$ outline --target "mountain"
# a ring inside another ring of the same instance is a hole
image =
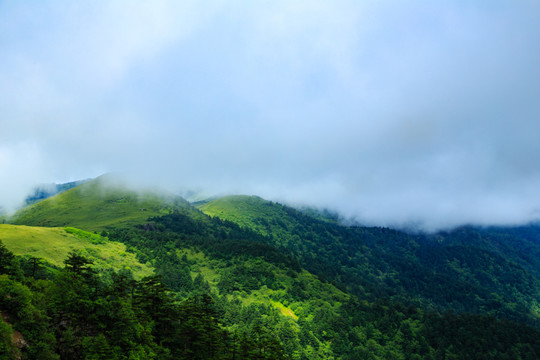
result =
[[[59,193],[66,191],[79,185],[87,181],[88,180],[82,180],[58,184],[53,183],[49,184],[42,184],[38,186],[34,189],[32,194],[28,195],[25,200],[25,203],[27,206],[48,198],[53,196]]]
[[[535,359],[540,357],[540,334],[536,321],[537,281],[537,230],[535,226],[516,229],[484,229],[466,228],[434,235],[413,235],[390,229],[342,226],[331,216],[301,211],[252,196],[230,196],[192,205],[179,197],[154,191],[135,191],[106,176],[88,182],[22,209],[10,219],[13,224],[0,226],[0,359],[439,359]],[[56,270],[37,277],[34,258],[43,256]],[[140,263],[139,273],[130,268]],[[144,277],[143,270],[155,274]]]
[[[177,196],[157,191],[147,191],[141,192],[127,188],[121,181],[111,175],[105,175],[85,182],[81,185],[22,209],[15,214],[10,222],[17,225],[41,226],[56,227],[71,226],[89,231],[100,231],[120,227],[128,227],[138,224],[144,223],[147,218],[165,214],[175,209],[185,209],[189,208],[188,202]]]
[[[16,255],[42,259],[48,264],[56,268],[62,268],[64,259],[66,259],[71,251],[76,251],[88,258],[101,271],[113,270],[117,271],[128,270],[132,272],[137,279],[153,274],[153,268],[136,260],[134,253],[126,252],[126,244],[110,241],[105,237],[74,228],[69,227],[63,228],[49,228],[2,224],[0,228],[0,239],[7,248]]]
[[[397,301],[427,308],[487,314],[526,322],[540,329],[540,226],[534,225],[517,228],[482,228],[467,227],[431,235],[413,235],[391,229],[345,226],[313,218],[295,209],[251,196],[228,196],[199,205],[200,209],[206,214],[237,223],[267,237],[269,243],[291,254],[308,270],[361,297],[371,299],[385,295]]]

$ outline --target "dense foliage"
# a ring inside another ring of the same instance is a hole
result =
[[[98,185],[92,181],[58,196],[53,203],[44,201],[23,212],[17,221],[28,219],[33,224],[63,224],[67,240],[74,236],[94,249],[91,257],[84,251],[69,252],[60,268],[34,256],[15,256],[0,242],[0,359],[431,359],[540,359],[540,333],[537,328],[540,271],[539,228],[487,229],[464,228],[434,235],[413,235],[388,229],[342,226],[338,222],[252,197],[236,197],[203,204],[202,209],[214,217],[210,217],[178,199],[161,203],[153,196],[139,197],[130,192],[106,191],[97,196],[90,191]],[[154,271],[155,276],[137,277],[126,267],[104,268],[98,263],[108,257],[103,250],[115,241],[125,244],[129,255]]]
[[[135,281],[128,273],[114,273],[108,280],[98,276],[87,259],[76,253],[69,254],[63,269],[45,279],[35,278],[29,268],[21,266],[22,260],[0,246],[0,307],[3,319],[0,323],[0,353],[3,359],[23,358],[28,359],[329,359],[333,358],[352,359],[411,359],[416,358],[439,359],[463,358],[536,359],[540,353],[540,333],[526,326],[485,316],[427,313],[413,307],[405,307],[380,300],[370,304],[325,288],[324,284],[293,270],[290,277],[283,276],[279,270],[288,271],[288,260],[269,262],[249,252],[218,258],[219,263],[232,262],[235,266],[224,266],[221,270],[229,277],[221,277],[216,290],[200,276],[186,286],[176,285],[183,295],[170,291],[158,277],[154,276]],[[294,307],[297,318],[283,316],[271,302],[244,304],[237,295],[239,291],[250,292],[269,287],[279,288],[285,286],[288,299],[279,299]],[[139,229],[132,232],[150,244],[164,239],[157,235],[167,231],[148,231]],[[232,279],[242,290],[234,289],[223,283]],[[229,246],[234,247],[235,239],[229,239]],[[184,256],[184,267],[191,266]],[[10,341],[15,334],[19,342]]]
[[[249,324],[233,332],[223,326],[222,313],[211,294],[200,289],[181,299],[166,288],[158,277],[148,277],[136,282],[127,274],[114,274],[111,281],[107,283],[97,276],[88,260],[74,252],[65,260],[66,267],[50,280],[38,280],[22,273],[14,257],[3,248],[1,256],[2,264],[10,263],[9,267],[3,267],[0,277],[0,307],[3,319],[0,328],[0,359],[10,359],[20,357],[27,359],[224,359],[235,358],[279,359],[285,357],[281,344],[261,325]],[[10,341],[15,330],[21,340],[18,344]],[[277,314],[267,309],[267,313]]]
[[[256,197],[234,196],[219,199],[201,206],[202,210],[210,214],[233,221],[266,236],[267,243],[280,248],[298,261],[304,268],[360,297],[372,300],[383,297],[425,308],[487,314],[528,323],[540,329],[540,226],[530,226],[510,229],[500,228],[481,229],[468,227],[432,235],[412,234],[385,228],[373,228],[353,226],[342,226],[335,222],[319,220],[295,209],[277,204]]]

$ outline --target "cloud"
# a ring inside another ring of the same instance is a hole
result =
[[[333,208],[364,223],[393,226],[419,225],[428,230],[467,223],[490,224],[516,224],[539,218],[540,195],[540,105],[536,98],[540,91],[540,5],[530,1],[476,3],[390,2],[343,1],[278,1],[241,4],[219,1],[197,2],[76,2],[51,1],[35,4],[8,2],[0,3],[0,87],[0,142],[4,160],[0,164],[2,193],[22,196],[23,191],[10,191],[16,184],[70,180],[95,176],[108,171],[126,171],[147,182],[158,182],[172,189],[191,188],[220,193],[252,193],[280,201]]]
[[[0,206],[0,213],[3,211],[12,211],[23,203],[24,197],[28,194],[28,190],[35,185],[34,174],[39,173],[41,174],[47,172],[41,160],[39,152],[35,146],[29,143],[19,143],[6,147],[0,145],[0,168],[2,176],[0,176],[1,201]]]

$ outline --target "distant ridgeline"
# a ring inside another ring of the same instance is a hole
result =
[[[43,184],[36,187],[31,195],[28,195],[25,200],[25,205],[30,205],[42,200],[46,199],[57,194],[75,187],[89,180],[82,180],[70,182],[59,184]]]
[[[252,196],[230,196],[197,203],[197,208],[176,195],[152,192],[135,192],[103,177],[59,190],[54,198],[37,200],[15,214],[5,226],[0,224],[0,359],[303,359],[540,359],[540,225],[511,228],[464,228],[428,236],[413,235],[385,228],[341,226],[334,215],[308,210],[301,211]]]

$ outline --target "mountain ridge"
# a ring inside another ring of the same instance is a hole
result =
[[[453,231],[427,235],[406,233],[388,228],[346,227],[313,219],[295,209],[267,201],[257,197],[228,196],[198,206],[203,212],[245,226],[266,236],[271,236],[271,243],[296,255],[302,265],[315,274],[338,282],[360,296],[372,296],[381,293],[402,302],[409,302],[421,307],[434,307],[440,310],[450,310],[498,314],[505,313],[508,317],[540,326],[540,257],[536,258],[534,254],[540,254],[540,227],[532,225],[520,228],[485,228],[463,227]],[[516,295],[522,310],[515,311],[513,303]],[[462,296],[461,303],[456,301],[446,292],[454,292],[456,297]],[[516,276],[511,280],[506,278],[505,268]],[[488,265],[488,269],[479,268],[480,263]],[[526,248],[525,253],[514,248]],[[521,234],[528,232],[530,239]]]
[[[468,358],[534,359],[540,356],[540,334],[537,321],[538,278],[534,272],[537,232],[526,228],[514,233],[496,235],[463,228],[459,233],[438,234],[435,238],[390,229],[346,226],[309,215],[302,211],[253,196],[235,196],[220,198],[196,205],[207,214],[182,199],[168,194],[142,193],[101,177],[21,210],[13,219],[17,222],[43,226],[24,229],[23,225],[6,225],[25,232],[16,239],[20,255],[32,255],[32,229],[63,233],[66,238],[91,244],[93,240],[122,244],[143,264],[153,265],[154,276],[131,280],[128,269],[106,271],[107,276],[95,277],[83,254],[69,253],[57,275],[44,279],[35,278],[29,258],[11,256],[0,243],[0,291],[11,291],[8,296],[0,296],[0,311],[10,319],[8,326],[0,322],[0,347],[16,328],[32,345],[39,344],[49,350],[50,358],[33,346],[22,351],[30,359],[84,358],[117,359],[140,358],[162,360],[202,358],[225,360],[235,357],[249,359],[417,359]],[[528,251],[532,257],[526,258],[503,247],[505,242]],[[46,337],[47,331],[35,332],[36,328],[54,331]]]
[[[180,197],[153,189],[141,191],[136,189],[129,189],[119,180],[109,175],[105,175],[92,180],[87,181],[82,184],[19,210],[8,221],[17,225],[46,226],[72,226],[91,231],[100,231],[119,226],[128,227],[137,224],[142,224],[149,217],[167,213],[175,209],[189,209],[189,203]]]

